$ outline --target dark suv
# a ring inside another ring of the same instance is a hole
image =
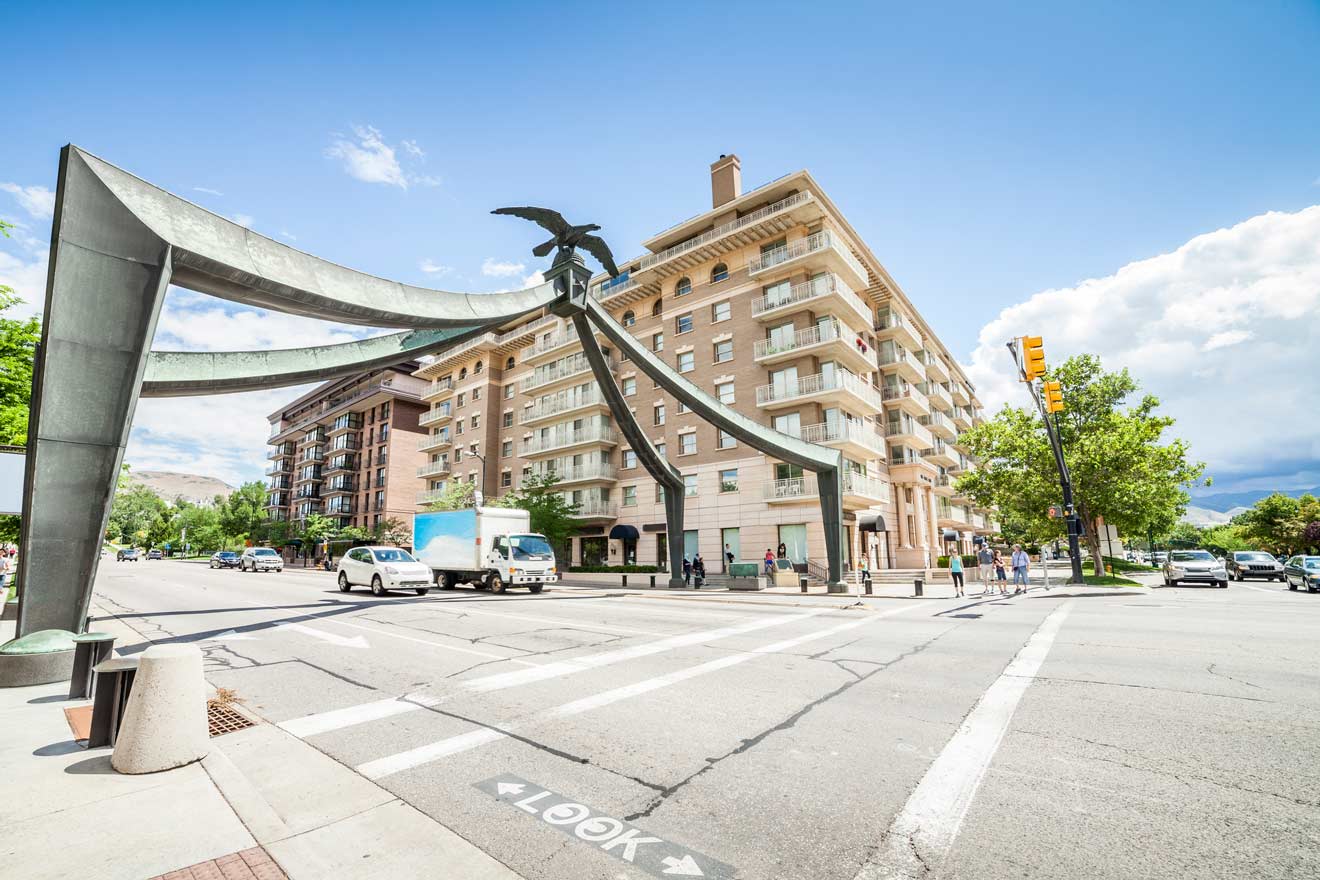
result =
[[[1259,578],[1283,581],[1285,577],[1283,564],[1269,553],[1258,551],[1235,551],[1229,553],[1226,562],[1226,568],[1230,577],[1240,582],[1246,578]]]

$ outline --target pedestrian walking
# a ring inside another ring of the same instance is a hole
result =
[[[697,554],[693,562],[693,573],[695,577],[696,586],[698,589],[703,586],[706,573],[706,569],[704,561],[700,554]]]
[[[956,597],[964,597],[964,573],[961,555],[955,554],[949,557],[951,575],[955,589]]]
[[[983,584],[983,595],[988,594],[992,590],[993,568],[993,554],[987,544],[982,544],[977,553],[978,569],[980,578]]]
[[[1024,592],[1028,586],[1028,569],[1030,561],[1028,554],[1024,551],[1020,544],[1015,544],[1011,560],[1013,572],[1014,593]]]
[[[683,578],[685,586],[690,586],[692,571],[692,563],[686,555],[684,555],[682,564],[683,572]]]
[[[726,564],[726,571],[730,571],[731,567],[735,560],[735,556],[729,544],[724,545]]]
[[[6,590],[12,569],[12,565],[7,552],[0,551],[0,604],[7,598]]]
[[[995,578],[999,589],[1000,594],[1006,594],[1007,577],[1006,576],[1006,565],[1001,553],[997,548],[993,555],[993,566]]]
[[[765,575],[771,575],[774,573],[775,559],[773,552],[770,548],[767,548],[764,558]]]

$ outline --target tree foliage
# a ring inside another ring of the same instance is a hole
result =
[[[412,535],[411,527],[404,521],[395,517],[388,517],[372,528],[372,535],[379,543],[397,546],[407,545],[411,543]]]
[[[1296,498],[1280,493],[1275,493],[1257,501],[1253,507],[1233,518],[1233,524],[1243,538],[1257,548],[1280,554],[1315,551],[1320,545],[1320,500],[1309,494]]]
[[[425,507],[430,511],[450,511],[467,509],[475,506],[475,484],[462,480],[454,479],[449,481],[439,498],[428,503]]]
[[[224,535],[241,543],[245,540],[251,540],[255,543],[261,539],[267,537],[265,533],[268,525],[265,512],[266,492],[265,485],[260,481],[254,481],[243,484],[226,498],[216,497],[216,504],[220,525]]]
[[[110,540],[129,546],[139,546],[151,544],[157,539],[163,540],[166,534],[169,507],[153,489],[139,483],[131,482],[116,491],[108,521],[107,536]]]
[[[556,488],[560,478],[555,473],[533,474],[525,480],[517,491],[506,494],[494,502],[493,506],[527,510],[530,514],[530,527],[532,531],[544,535],[553,547],[563,548],[577,527],[574,519],[578,506],[565,498]]]
[[[1171,529],[1185,510],[1189,497],[1184,489],[1199,482],[1205,465],[1189,461],[1187,445],[1178,438],[1165,442],[1163,435],[1175,420],[1157,414],[1158,400],[1149,394],[1129,405],[1139,386],[1126,370],[1106,373],[1095,355],[1074,356],[1050,371],[1048,378],[1061,383],[1066,409],[1057,424],[1072,480],[1075,504],[1099,575],[1101,555],[1098,533],[1100,519],[1123,534],[1142,534],[1149,528],[1162,533]],[[1013,521],[1042,541],[1064,535],[1065,521],[1049,519],[1047,510],[1062,501],[1057,470],[1041,417],[1035,410],[1005,406],[995,417],[963,434],[959,440],[980,463],[975,470],[959,479],[956,487],[981,505],[998,507],[1005,521]]]
[[[10,310],[22,302],[8,286],[0,285],[0,445],[26,446],[33,371],[36,349],[40,336],[40,321],[35,316],[20,320],[9,316]],[[8,238],[8,225],[0,221],[0,234]]]

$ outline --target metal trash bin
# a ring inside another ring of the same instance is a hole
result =
[[[924,595],[924,579],[920,577],[914,578],[914,596],[920,597]]]
[[[68,700],[91,698],[93,690],[94,667],[112,656],[115,637],[107,633],[95,632],[86,632],[74,637],[75,651]]]
[[[138,666],[138,658],[112,658],[92,667],[95,674],[95,691],[93,701],[93,710],[88,747],[95,748],[114,745],[122,721]]]

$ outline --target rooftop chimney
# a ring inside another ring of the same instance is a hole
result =
[[[742,194],[741,185],[740,160],[736,155],[731,154],[720,156],[718,161],[711,165],[712,207],[717,208],[736,199]]]

